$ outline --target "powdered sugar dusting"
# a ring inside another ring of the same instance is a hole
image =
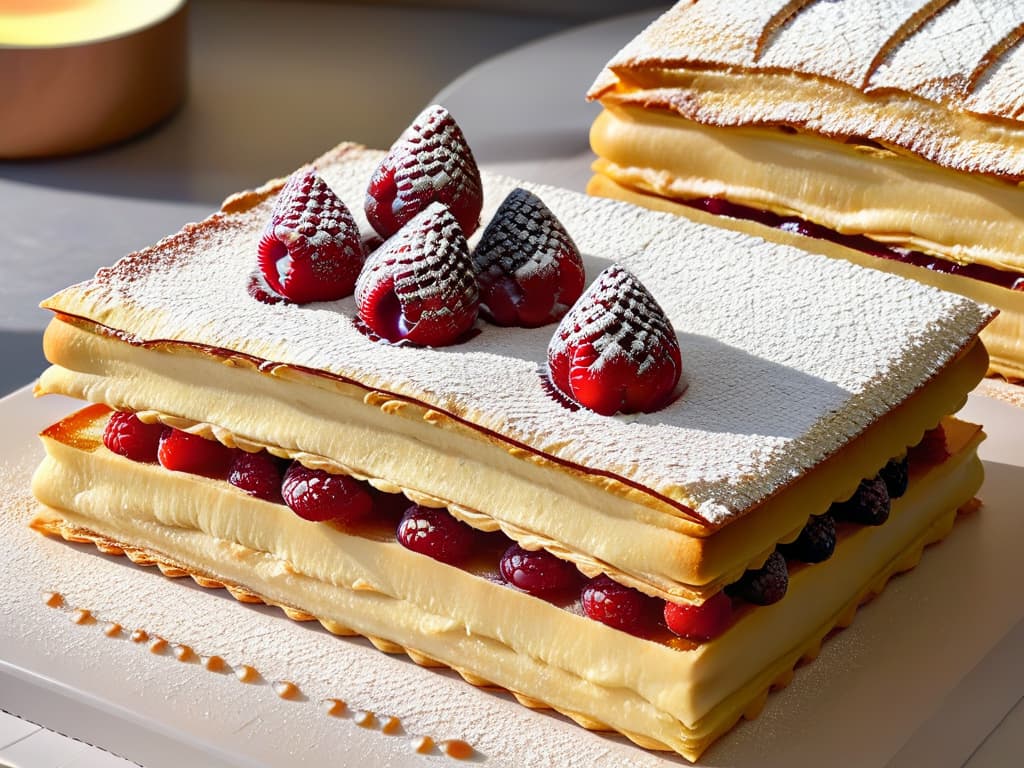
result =
[[[684,396],[663,410],[625,422],[582,410],[572,413],[551,399],[539,383],[552,330],[486,327],[470,341],[442,349],[403,348],[373,343],[352,326],[356,308],[352,298],[303,306],[262,304],[246,293],[253,252],[272,203],[267,195],[248,209],[216,216],[52,298],[47,307],[96,320],[140,339],[174,339],[222,347],[264,359],[321,370],[420,401],[548,455],[648,487],[721,522],[743,512],[834,451],[905,398],[960,351],[991,314],[970,300],[889,275],[620,203],[527,184],[544,199],[577,241],[591,277],[613,262],[625,265],[652,292],[674,325],[685,360],[689,386]],[[359,200],[381,153],[344,145],[317,161],[319,172],[344,201]],[[487,176],[485,217],[516,184],[512,179]]]

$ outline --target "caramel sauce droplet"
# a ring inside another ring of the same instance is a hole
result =
[[[166,649],[168,644],[165,639],[157,636],[153,638],[149,645],[150,652],[156,654],[162,654]]]
[[[223,659],[217,655],[211,656],[203,659],[203,665],[208,671],[215,672],[220,672],[224,670],[226,665]]]
[[[49,607],[54,608],[62,606],[64,601],[62,595],[57,592],[48,592],[43,594],[44,603]]]
[[[145,642],[149,639],[149,635],[145,630],[141,629],[136,629],[131,633],[130,638],[133,642],[137,643],[141,643]]]
[[[381,728],[382,732],[389,735],[393,735],[399,733],[402,727],[401,720],[397,717],[391,715]]]
[[[290,681],[283,680],[273,683],[274,692],[281,698],[287,700],[295,700],[300,696],[301,692],[299,688],[295,684]]]
[[[235,670],[235,675],[240,682],[247,683],[255,683],[260,679],[260,675],[256,669],[248,665],[243,664],[238,666]]]
[[[71,621],[76,624],[80,625],[85,624],[92,623],[94,619],[90,610],[86,609],[76,609],[71,616]]]
[[[103,629],[104,634],[109,637],[118,637],[122,632],[122,626],[116,622],[108,622]]]
[[[416,753],[423,754],[430,753],[434,748],[434,740],[429,736],[420,736],[413,740],[413,747]]]
[[[444,742],[444,753],[450,757],[457,759],[468,759],[473,756],[475,751],[472,746],[462,740],[456,739],[452,739]]]
[[[376,717],[374,712],[368,710],[356,712],[353,717],[355,723],[361,727],[368,728],[372,728],[376,722]]]
[[[193,658],[194,654],[192,649],[188,645],[182,644],[178,644],[173,647],[173,653],[176,659],[182,662],[188,662]]]
[[[328,716],[339,717],[343,715],[347,708],[347,703],[339,699],[326,699],[321,702],[321,706]]]

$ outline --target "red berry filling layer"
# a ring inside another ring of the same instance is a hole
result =
[[[701,198],[681,202],[685,205],[719,215],[754,221],[770,227],[836,243],[884,259],[898,261],[933,271],[957,275],[974,279],[1011,290],[1024,291],[1024,274],[1010,270],[1002,270],[981,264],[961,264],[939,257],[879,242],[862,235],[844,234],[794,216],[785,216],[716,198]]]
[[[296,515],[312,522],[328,522],[350,528],[352,533],[375,536],[382,525],[384,540],[396,540],[408,549],[454,566],[472,563],[473,571],[631,634],[662,641],[678,636],[695,643],[711,640],[729,628],[743,606],[769,605],[785,597],[791,566],[826,561],[836,548],[837,526],[881,525],[889,517],[891,500],[905,493],[910,462],[932,463],[944,457],[945,439],[941,426],[931,431],[904,457],[890,461],[875,478],[864,480],[851,498],[834,504],[824,515],[812,516],[795,541],[780,545],[760,567],[747,570],[741,578],[699,605],[671,603],[621,584],[604,575],[589,580],[571,563],[543,550],[529,551],[499,532],[483,533],[456,519],[446,509],[425,507],[408,501],[402,494],[386,494],[348,475],[332,473],[280,459],[264,451],[249,453],[173,428],[142,423],[133,413],[112,412],[104,432],[104,444],[112,451],[135,461],[151,462],[156,458],[165,468],[225,480],[243,492],[269,502],[286,504]]]

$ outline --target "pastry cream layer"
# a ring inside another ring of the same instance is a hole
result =
[[[774,126],[726,127],[707,126],[667,112],[636,107],[607,106],[591,128],[591,145],[603,162],[599,170],[620,184],[676,199],[716,197],[785,215],[795,214],[843,233],[863,234],[878,241],[903,245],[961,263],[978,263],[1001,269],[1024,272],[1024,192],[1016,184],[953,171],[906,154],[799,133],[787,133]],[[1024,307],[1024,294],[1018,301]]]
[[[137,346],[59,319],[52,321],[43,340],[48,358],[55,363],[39,380],[37,393],[59,393],[135,412],[149,412],[164,422],[244,447],[266,447],[313,465],[320,463],[371,481],[383,490],[403,491],[418,502],[448,507],[455,516],[485,531],[500,528],[527,548],[543,547],[575,563],[588,575],[605,572],[648,593],[671,599],[700,601],[736,579],[750,566],[759,566],[779,541],[794,539],[810,515],[823,513],[833,501],[850,497],[862,478],[872,476],[892,457],[901,455],[944,415],[956,411],[988,367],[983,346],[975,344],[899,406],[813,470],[793,482],[749,514],[716,531],[664,511],[607,492],[575,471],[458,423],[420,405],[284,366],[259,368],[252,360],[222,357],[189,345],[166,343],[157,348]]]
[[[599,160],[594,166],[598,172],[588,183],[588,194],[624,201],[656,210],[674,213],[696,221],[752,234],[774,242],[783,243],[919,281],[1000,308],[999,314],[981,331],[980,336],[990,355],[990,374],[997,374],[1014,381],[1024,380],[1024,291],[1013,291],[985,282],[919,267],[899,261],[884,259],[827,241],[773,228],[754,221],[711,214],[657,194],[643,186],[635,187],[626,182],[618,183],[612,179],[617,173],[608,163]]]
[[[923,545],[942,536],[952,523],[957,508],[968,503],[983,479],[975,448],[982,437],[981,428],[953,420],[945,421],[949,458],[913,474],[907,494],[895,502],[890,518],[883,526],[848,528],[832,558],[823,564],[793,569],[788,595],[776,605],[749,610],[721,637],[696,647],[672,645],[634,637],[468,571],[443,564],[403,548],[391,538],[366,538],[296,517],[286,506],[257,500],[223,482],[135,463],[107,451],[99,438],[106,413],[94,408],[87,427],[51,428],[42,435],[47,456],[34,477],[33,492],[46,507],[34,524],[46,532],[89,532],[200,575],[251,590],[272,603],[310,613],[335,632],[353,631],[384,639],[568,713],[587,724],[615,728],[647,746],[665,746],[693,759],[728,728],[802,657],[812,655],[829,630],[845,623],[861,600],[880,590],[891,575],[914,565]]]

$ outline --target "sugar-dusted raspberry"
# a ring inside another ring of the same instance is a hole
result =
[[[816,563],[824,561],[830,558],[834,551],[836,543],[836,531],[834,519],[828,513],[811,517],[796,539],[792,543],[780,545],[779,549],[785,557],[809,563]]]
[[[849,500],[832,504],[830,511],[837,521],[846,521],[864,525],[875,526],[883,524],[889,517],[891,506],[889,494],[884,480],[879,477],[865,479],[859,485],[857,490]]]
[[[482,309],[497,325],[508,326],[536,327],[559,320],[582,293],[585,283],[584,266],[578,249],[560,221],[537,195],[523,188],[516,188],[506,197],[485,229],[472,255],[480,287]]]
[[[891,459],[882,469],[879,474],[886,486],[890,499],[897,499],[904,495],[908,487],[909,481],[909,462],[905,455],[902,459]]]
[[[533,595],[548,595],[578,589],[583,576],[572,563],[561,559],[544,550],[529,551],[516,544],[512,544],[505,552],[500,561],[500,572],[505,581]]]
[[[700,642],[710,640],[722,633],[729,625],[733,616],[732,599],[723,592],[718,592],[700,605],[665,602],[664,619],[669,629],[676,634],[691,640]]]
[[[432,203],[442,203],[450,210],[467,238],[478,228],[483,199],[482,181],[473,155],[458,124],[444,107],[432,105],[420,114],[392,146],[371,177],[365,203],[366,218],[373,228],[385,238],[392,236],[406,223]]]
[[[562,319],[548,346],[548,370],[551,381],[563,394],[583,406],[604,415],[655,411],[667,405],[676,395],[682,369],[679,345],[671,323],[654,298],[635,276],[620,266],[613,265],[602,272]]]
[[[474,529],[453,517],[446,509],[425,507],[420,505],[413,505],[405,513],[397,528],[397,538],[402,545],[411,550],[449,564],[456,564],[464,560],[471,554],[475,538]]]
[[[379,337],[390,342],[406,341],[423,346],[442,346],[454,343],[470,330],[476,320],[479,306],[479,296],[476,279],[465,238],[452,214],[441,204],[433,203],[410,221],[368,258],[356,284],[355,295],[360,319]]]
[[[761,568],[747,570],[740,580],[726,587],[727,594],[736,596],[756,605],[769,605],[779,601],[784,597],[788,588],[788,571],[784,556],[778,551],[774,551]]]
[[[281,190],[257,248],[259,268],[266,283],[276,294],[296,303],[332,300],[350,295],[364,260],[364,254],[359,229],[348,209],[313,168],[306,168],[295,172]]]
[[[329,473],[323,470],[308,468],[294,460],[285,473],[281,487],[281,492],[284,502],[301,518],[314,522],[330,521],[346,524],[353,524],[368,517],[373,509],[372,499],[363,483],[347,475]]]
[[[148,424],[142,421],[133,413],[116,411],[111,413],[103,434],[104,445],[112,452],[138,462],[156,462],[160,437],[165,428],[161,423]]]
[[[632,634],[642,636],[652,633],[659,625],[663,618],[664,601],[647,595],[632,588],[620,584],[603,575],[590,580],[582,590],[581,599],[583,609],[587,617]]]
[[[228,482],[238,488],[255,497],[268,501],[277,502],[281,501],[281,485],[285,462],[265,451],[251,453],[237,450],[228,473]]]
[[[209,439],[177,429],[170,429],[163,432],[159,442],[158,457],[160,464],[168,469],[215,478],[225,478],[233,458],[232,450],[215,440]]]

